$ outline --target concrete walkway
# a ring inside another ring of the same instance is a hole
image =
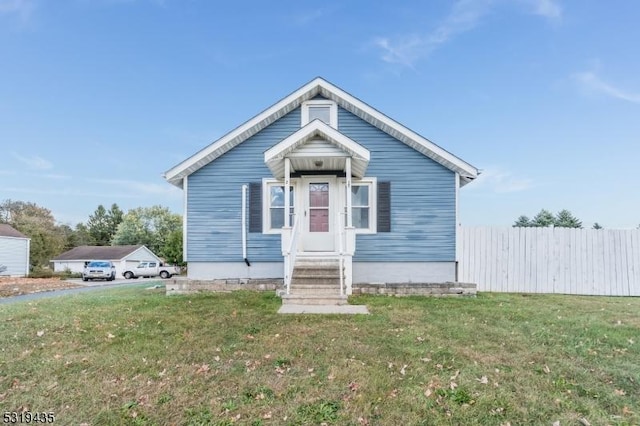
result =
[[[287,304],[282,306],[277,313],[284,314],[369,314],[367,307],[364,305],[309,305]]]

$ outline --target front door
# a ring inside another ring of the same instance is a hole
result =
[[[336,183],[335,177],[331,176],[322,176],[324,177],[303,178],[304,204],[305,202],[303,215],[304,223],[302,239],[302,246],[303,251],[315,251],[330,252],[334,251],[335,245],[335,237],[334,233],[335,223],[335,206],[334,195]]]

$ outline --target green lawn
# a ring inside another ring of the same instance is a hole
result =
[[[163,292],[136,288],[108,290],[10,305],[0,305],[0,410],[7,411],[55,412],[57,425],[173,424],[184,425],[219,424],[290,425],[335,424],[339,425],[498,424],[591,425],[640,424],[640,299],[535,295],[481,294],[476,298],[420,298],[354,297],[351,302],[368,305],[371,316],[286,316],[275,314],[281,302],[271,293],[240,293],[165,297]]]

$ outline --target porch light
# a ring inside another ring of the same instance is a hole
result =
[[[316,160],[314,163],[315,166],[318,167],[322,167],[323,165],[323,161],[321,160]]]

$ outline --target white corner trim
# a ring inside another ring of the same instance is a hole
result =
[[[188,213],[188,176],[184,176],[183,181],[183,262],[187,262],[187,256],[188,240],[187,236],[188,230],[188,225],[187,221]]]

